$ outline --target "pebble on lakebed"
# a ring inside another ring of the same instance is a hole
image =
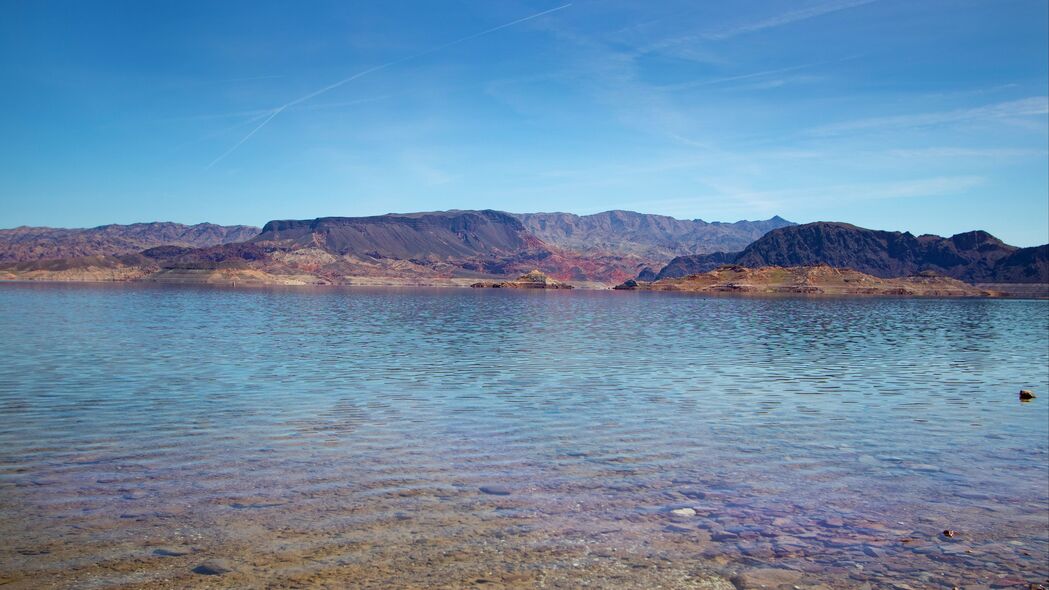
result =
[[[1019,393],[1019,399],[1022,401],[1028,401],[1036,398],[1037,397],[1032,390],[1021,389]]]

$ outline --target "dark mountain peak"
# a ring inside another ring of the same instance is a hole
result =
[[[1016,249],[1006,244],[986,231],[978,230],[974,230],[953,235],[949,239],[958,250],[986,250],[999,248]]]
[[[818,221],[805,224],[799,224],[795,226],[802,231],[814,230],[817,231],[856,230],[863,229],[849,223],[844,222],[826,221]],[[879,231],[877,230],[867,230],[870,231]]]
[[[820,264],[852,269],[884,278],[906,276],[927,270],[970,282],[1006,282],[1004,275],[1026,278],[1025,282],[1049,281],[1049,273],[1037,267],[1037,252],[1011,259],[1009,272],[1002,269],[1003,260],[1019,250],[982,231],[967,232],[948,238],[927,234],[916,238],[912,233],[872,230],[838,222],[818,222],[773,230],[746,248],[734,261],[738,264],[750,267],[775,266],[810,266]],[[1026,270],[1017,268],[1025,264],[1031,267]]]

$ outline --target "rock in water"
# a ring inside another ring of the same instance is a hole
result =
[[[195,573],[203,575],[212,575],[214,576],[221,575],[232,572],[233,568],[231,564],[225,560],[219,559],[204,561],[192,570]]]
[[[470,287],[479,288],[510,288],[533,289],[572,289],[573,286],[553,279],[536,269],[511,281],[499,282],[492,282],[488,281],[475,283]]]
[[[1022,401],[1027,401],[1037,398],[1033,391],[1024,389],[1019,391],[1019,399]]]
[[[188,555],[191,551],[187,549],[176,547],[165,546],[154,549],[153,554],[158,556],[169,557],[176,557]]]
[[[736,576],[732,580],[740,590],[756,590],[766,588],[777,588],[783,585],[788,585],[793,584],[802,578],[802,573],[790,570],[775,568],[760,568],[744,572]]]

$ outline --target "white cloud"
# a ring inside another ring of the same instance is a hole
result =
[[[638,201],[613,205],[608,207],[651,211],[657,210],[674,214],[693,215],[696,211],[716,209],[723,211],[738,211],[752,215],[756,212],[762,215],[796,209],[800,206],[839,205],[848,202],[873,200],[939,197],[958,194],[985,183],[986,179],[979,176],[942,176],[881,183],[843,184],[762,191],[751,190],[731,184],[723,184],[715,181],[705,183],[715,189],[715,193],[681,198]]]

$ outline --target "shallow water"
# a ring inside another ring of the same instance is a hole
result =
[[[214,587],[516,587],[721,588],[737,574],[771,567],[785,587],[877,588],[1026,587],[1049,576],[1049,301],[707,298],[666,293],[328,289],[244,290],[116,285],[0,285],[0,585],[5,588]],[[191,571],[210,559],[223,559],[231,572],[213,577]],[[1038,399],[1020,404],[1018,389],[1035,389]]]

